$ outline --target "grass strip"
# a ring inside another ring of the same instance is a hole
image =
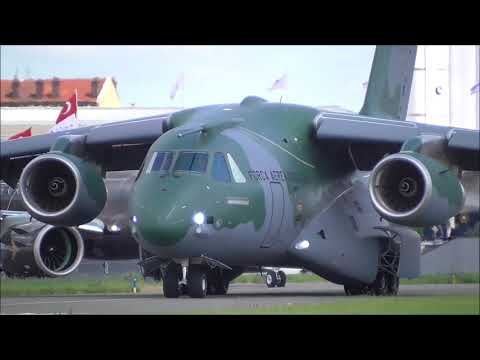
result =
[[[414,279],[401,279],[400,283],[408,285],[421,284],[459,284],[480,283],[480,273],[459,273],[457,274],[444,274],[424,275]],[[287,275],[287,281],[290,283],[321,282],[325,282],[326,280],[314,274],[294,274],[290,275]],[[257,284],[265,282],[264,278],[257,274],[245,274],[235,279],[232,283],[253,283]]]
[[[0,279],[0,296],[17,296],[40,295],[49,295],[107,293],[125,293],[132,292],[132,284],[129,279],[122,277],[108,277],[101,279],[72,279],[68,278],[24,279]],[[143,278],[137,276],[137,292],[140,292],[144,284]]]
[[[212,312],[203,312],[198,314],[237,315],[480,315],[480,308],[479,297],[476,295],[463,295],[461,296],[436,296],[414,297],[361,297],[333,302],[317,304],[294,304],[264,307],[252,305],[248,308],[240,309],[229,309],[219,310]]]

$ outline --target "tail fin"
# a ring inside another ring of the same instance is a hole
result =
[[[397,120],[405,120],[407,112],[416,56],[417,46],[377,46],[375,52],[365,99],[359,114],[369,116],[380,117]]]

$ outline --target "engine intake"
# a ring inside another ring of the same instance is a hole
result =
[[[2,226],[9,227],[2,236],[0,244],[2,248],[1,257],[5,273],[10,276],[25,277],[30,277],[34,276],[39,277],[56,277],[68,275],[74,271],[79,265],[83,258],[85,251],[84,241],[80,233],[76,228],[70,227],[61,227],[50,225],[46,225],[38,221],[20,220],[19,224],[17,219],[13,219],[9,222],[2,222]]]
[[[81,236],[76,228],[57,227],[50,225],[46,225],[39,233],[34,243],[33,249],[33,253],[36,264],[42,272],[51,277],[66,276],[75,270],[79,265],[83,258],[84,252],[84,244]]]
[[[412,152],[403,152],[386,157],[380,161],[373,170],[370,177],[369,191],[374,207],[381,216],[394,223],[410,226],[426,226],[442,224],[460,211],[464,203],[464,192],[461,184],[456,177],[447,167],[433,159],[421,154]]]
[[[75,156],[61,153],[48,153],[32,160],[24,169],[20,178],[19,185],[21,196],[26,208],[35,219],[49,224],[73,226],[89,222],[101,212],[106,202],[106,189],[102,178],[97,173],[93,165]]]

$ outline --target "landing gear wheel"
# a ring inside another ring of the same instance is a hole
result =
[[[364,289],[362,286],[350,286],[344,285],[344,290],[347,296],[353,296],[365,294]]]
[[[224,274],[221,269],[210,269],[207,273],[207,283],[208,281],[207,295],[224,295],[227,293],[229,286],[229,281],[226,280]]]
[[[280,271],[276,274],[278,274],[279,280],[277,284],[277,287],[285,287],[287,279],[287,278],[286,274],[282,271]]]
[[[188,289],[188,293],[190,297],[195,298],[204,298],[207,294],[207,286],[208,288],[207,280],[207,276],[206,271],[199,266],[195,265],[191,265],[188,271],[187,279]]]
[[[386,295],[388,291],[386,274],[382,271],[379,271],[375,280],[373,284],[373,289],[376,296],[382,296]]]
[[[215,294],[218,295],[226,295],[228,291],[229,286],[229,282],[225,281],[226,280],[221,279],[217,285]]]
[[[394,296],[398,295],[399,287],[399,278],[397,275],[393,275],[389,274],[387,278],[388,282],[387,283],[388,295]]]
[[[226,295],[228,291],[229,286],[229,282],[224,280],[220,278],[221,279],[210,280],[209,278],[208,283],[207,295]]]
[[[180,272],[177,264],[170,264],[165,271],[163,282],[163,293],[166,298],[177,298],[181,295],[181,291],[179,283],[179,276]]]
[[[277,279],[276,275],[274,271],[268,270],[266,273],[265,281],[267,286],[267,287],[272,288],[276,286],[277,284]]]

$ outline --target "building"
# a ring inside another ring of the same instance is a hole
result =
[[[418,46],[414,75],[407,117],[408,120],[439,125],[476,129],[480,129],[480,93],[478,89],[480,73],[480,46],[476,45],[466,46],[432,46]]]
[[[1,80],[0,87],[0,107],[22,107],[35,106],[50,107],[58,106],[62,107],[67,100],[77,91],[78,97],[78,106],[85,106],[112,107],[120,107],[120,99],[117,90],[117,85],[115,80],[109,77],[105,78],[79,79],[61,79],[55,77],[51,79],[35,79],[19,80],[17,77],[12,80]]]
[[[146,108],[142,107],[120,107],[120,99],[118,94],[116,80],[108,78],[78,79],[58,79],[60,78],[29,80],[1,80],[0,103],[0,113],[1,125],[0,132],[2,140],[32,126],[32,135],[47,133],[54,124],[65,102],[77,91],[79,108],[77,114],[79,120],[82,126],[86,126],[148,116],[170,113],[179,110],[179,108],[167,107]]]

